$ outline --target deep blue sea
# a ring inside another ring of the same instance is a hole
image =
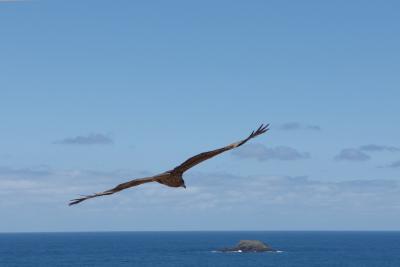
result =
[[[400,267],[400,232],[274,232],[116,232],[82,233],[26,233],[0,234],[0,267],[17,266],[47,266],[51,267],[64,266],[197,266],[279,266],[286,267],[290,266],[303,267],[321,266],[360,267]],[[258,239],[283,252],[279,253],[218,253],[213,251],[221,247],[234,246],[240,239]]]

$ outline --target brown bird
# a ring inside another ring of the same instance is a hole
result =
[[[252,132],[247,138],[229,145],[212,151],[204,152],[190,158],[178,166],[173,169],[157,175],[149,177],[137,179],[132,180],[125,183],[120,184],[114,188],[103,192],[85,196],[70,201],[69,205],[74,205],[91,198],[113,194],[131,187],[137,186],[146,183],[153,182],[157,182],[164,185],[172,187],[182,187],[186,188],[185,182],[182,177],[183,173],[189,169],[200,163],[226,151],[236,148],[244,144],[249,140],[255,137],[264,133],[269,130],[269,124],[265,125],[262,124],[257,130]]]

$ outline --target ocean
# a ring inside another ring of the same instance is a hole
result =
[[[21,267],[27,266],[42,267],[73,266],[166,266],[208,266],[212,267],[225,266],[244,266],[319,267],[323,266],[352,267],[400,267],[400,232],[357,232],[279,231],[219,232],[101,232],[79,233],[20,233],[0,234],[0,267],[16,266]],[[219,248],[233,246],[241,239],[256,239],[262,241],[283,252],[252,253],[226,253],[214,252]]]

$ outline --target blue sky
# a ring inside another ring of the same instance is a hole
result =
[[[0,215],[0,232],[27,231],[156,230],[399,230],[400,215],[400,127],[397,119],[399,112],[400,22],[398,1],[121,1],[33,1],[0,1]],[[271,131],[237,151],[229,152],[195,167],[185,174],[187,189],[175,189],[149,184],[109,197],[100,198],[72,207],[67,207],[68,200],[78,195],[102,191],[124,181],[168,170],[194,154],[226,145],[245,137],[262,123],[271,123]]]

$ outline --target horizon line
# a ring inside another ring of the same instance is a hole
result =
[[[96,231],[16,231],[4,232],[0,231],[0,234],[43,234],[72,233],[70,234],[77,233],[147,233],[152,233],[150,232],[158,233],[162,232],[167,233],[182,232],[180,233],[189,232],[400,232],[400,230],[100,230]]]

